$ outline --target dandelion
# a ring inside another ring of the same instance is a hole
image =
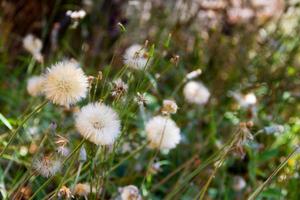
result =
[[[257,99],[254,93],[248,93],[245,95],[243,95],[239,93],[235,92],[231,92],[231,94],[233,97],[238,103],[241,107],[246,108],[250,107],[255,105],[257,101]]]
[[[124,56],[124,62],[128,67],[139,70],[143,70],[147,68],[149,64],[148,57],[148,56],[143,46],[142,46],[138,44],[135,44],[126,49]]]
[[[50,177],[56,174],[61,168],[61,161],[53,158],[52,156],[45,156],[38,159],[34,160],[33,164],[33,168],[41,175],[47,178],[48,177]]]
[[[125,94],[126,93],[128,89],[128,85],[121,80],[123,79],[118,79],[114,81],[113,84],[112,96],[118,98]]]
[[[177,126],[175,122],[171,119],[167,117],[160,116],[156,116],[151,119],[151,120],[147,122],[145,130],[146,130],[147,137],[150,142],[150,147],[168,150],[175,148],[178,143],[179,143],[181,138],[180,135],[180,130]]]
[[[199,76],[200,74],[201,76],[202,70],[200,69],[196,69],[198,70],[195,70],[191,72],[186,75],[186,79],[190,80],[195,78]]]
[[[28,93],[32,96],[36,96],[44,94],[43,93],[43,89],[45,78],[42,76],[32,76],[32,77],[28,79],[27,84],[27,89]]]
[[[69,107],[70,105],[74,104],[83,98],[85,98],[87,93],[88,83],[87,78],[81,68],[79,68],[79,64],[75,61],[64,61],[56,64],[49,69],[45,76],[44,93],[45,91],[46,98],[53,102],[55,104],[61,105]]]
[[[135,96],[135,100],[138,104],[138,105],[142,106],[146,106],[148,102],[148,101],[145,94],[143,92],[142,94],[138,92],[136,98]]]
[[[171,114],[175,114],[177,111],[178,107],[175,101],[171,100],[164,100],[163,102],[162,113],[166,115]]]
[[[142,198],[137,187],[133,185],[129,185],[118,189],[119,191],[121,200],[142,200]]]
[[[233,179],[233,183],[232,186],[235,191],[239,191],[245,188],[246,186],[246,182],[243,177],[239,176],[235,176]]]
[[[74,194],[80,196],[87,197],[90,192],[90,185],[87,183],[79,183],[77,184],[76,185],[74,190]]]
[[[32,35],[33,34],[27,34],[23,39],[23,46],[27,51],[33,55],[33,58],[39,62],[43,62],[43,57],[41,53],[42,47],[42,41],[38,38]]]
[[[196,104],[201,105],[206,104],[208,101],[210,97],[210,93],[208,89],[200,82],[193,81],[189,81],[184,87],[183,92],[185,98],[187,102]]]
[[[120,123],[118,115],[112,108],[103,104],[99,103],[91,103],[81,108],[80,112],[76,116],[76,127],[80,134],[85,138],[94,143],[98,145],[109,145],[113,144],[115,140],[118,136],[120,132]]]
[[[58,193],[58,197],[60,198],[69,199],[73,197],[71,191],[68,187],[64,186],[62,186],[59,191]]]
[[[271,125],[266,127],[265,126],[263,130],[268,134],[279,133],[283,133],[285,130],[284,126],[276,124],[273,124],[275,125]]]

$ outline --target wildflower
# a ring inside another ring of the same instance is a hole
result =
[[[186,79],[190,80],[195,78],[199,76],[200,74],[201,76],[202,70],[200,69],[196,69],[198,70],[195,70],[191,72],[186,75]]]
[[[284,126],[275,124],[273,125],[269,125],[271,126],[264,127],[264,129],[263,129],[267,134],[280,133],[284,132],[285,129]]]
[[[113,144],[120,132],[120,123],[118,115],[112,108],[103,104],[99,103],[91,103],[81,108],[81,110],[76,116],[76,127],[80,134],[85,138],[98,145],[109,145]]]
[[[44,157],[34,160],[33,164],[33,168],[41,175],[45,177],[50,177],[56,174],[61,168],[61,161],[59,160],[54,159],[52,156],[44,156]]]
[[[30,199],[30,198],[32,195],[32,188],[28,186],[25,186],[21,188],[20,191],[20,199]],[[18,199],[17,197],[16,199]]]
[[[144,47],[138,44],[135,44],[126,49],[124,56],[124,62],[128,67],[139,70],[143,70],[147,68],[149,64],[148,57],[144,48]]]
[[[46,98],[56,104],[65,106],[69,106],[77,102],[86,96],[87,92],[88,84],[87,78],[81,68],[79,68],[79,64],[75,61],[64,61],[56,64],[50,68],[45,76],[44,93],[45,91]]]
[[[90,191],[90,185],[87,183],[80,183],[76,184],[74,191],[74,194],[80,196],[87,197],[89,195]]]
[[[65,137],[58,135],[56,136],[58,137],[55,142],[55,143],[57,146],[57,147],[56,151],[61,155],[65,157],[69,155],[70,151],[71,150],[67,147],[66,147],[69,142]]]
[[[69,199],[73,197],[71,191],[68,187],[64,186],[62,186],[59,191],[58,193],[58,197],[60,198]]]
[[[150,141],[150,147],[169,150],[176,147],[176,146],[180,141],[180,130],[177,126],[175,122],[171,119],[167,117],[160,116],[156,116],[151,119],[151,120],[147,122],[145,130],[146,130],[148,140]]]
[[[189,81],[184,87],[183,92],[185,98],[187,102],[196,104],[201,105],[205,104],[208,102],[210,95],[210,93],[208,89],[200,82],[193,81]]]
[[[121,80],[123,79],[118,79],[114,81],[113,84],[112,96],[115,97],[119,98],[120,97],[126,93],[128,89],[128,85]]]
[[[150,169],[150,173],[155,175],[156,174],[162,171],[161,164],[160,162],[155,162],[151,165]]]
[[[79,157],[79,161],[81,162],[85,162],[87,159],[87,154],[85,149],[83,145],[80,150]]]
[[[242,95],[242,94],[236,92],[232,92],[231,94],[241,107],[246,108],[250,107],[255,105],[257,101],[257,99],[254,93],[247,93],[246,95]]]
[[[119,188],[119,192],[121,193],[120,196],[121,200],[142,200],[142,198],[137,187],[133,185],[129,185],[121,188]]]
[[[145,106],[148,102],[144,93],[142,94],[138,92],[136,98],[135,99],[138,104],[138,105],[143,106]]]
[[[27,89],[28,93],[32,96],[37,96],[42,94],[43,93],[43,89],[44,81],[45,80],[43,76],[32,76],[32,77],[28,79],[27,84]]]
[[[32,35],[33,34],[27,34],[23,39],[23,46],[28,52],[32,54],[33,58],[39,62],[43,62],[43,57],[41,53],[42,47],[42,41],[38,38]]]
[[[83,19],[86,15],[86,12],[84,10],[74,11],[69,10],[66,12],[66,16],[67,15],[71,18],[75,20]]]
[[[239,176],[234,176],[233,181],[233,185],[232,185],[234,190],[237,191],[239,191],[246,187],[246,182],[243,177]]]
[[[171,100],[164,100],[163,102],[162,113],[166,115],[171,114],[175,114],[177,111],[178,107],[175,101]]]
[[[241,155],[241,157],[244,157],[245,154],[243,146],[249,141],[254,139],[253,135],[252,134],[249,129],[250,128],[253,126],[253,122],[251,121],[247,122],[241,122],[239,125],[236,136],[237,140],[236,139],[235,147],[237,151],[237,153]]]

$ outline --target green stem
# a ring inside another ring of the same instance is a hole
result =
[[[264,183],[263,183],[249,196],[248,200],[255,200],[256,198],[264,189],[279,172],[288,162],[297,152],[298,154],[299,148],[300,147],[296,147],[288,156],[278,167],[274,170]]]
[[[14,131],[13,131],[11,136],[7,144],[1,152],[0,155],[1,158],[2,156],[7,149],[8,147],[12,142],[16,136],[17,134],[28,120],[42,108],[48,103],[48,100],[45,101],[38,106],[29,114],[25,117]]]

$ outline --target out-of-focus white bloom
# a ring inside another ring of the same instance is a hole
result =
[[[123,200],[142,200],[142,198],[137,187],[133,185],[129,185],[118,189],[120,194],[120,199]]]
[[[68,10],[66,13],[67,15],[73,19],[77,20],[82,19],[86,16],[86,12],[84,10],[74,11]]]
[[[148,101],[145,94],[144,93],[142,94],[138,92],[136,98],[135,96],[135,101],[139,104],[137,105],[144,106],[148,103]]]
[[[50,156],[44,156],[44,157],[34,160],[33,164],[33,168],[41,175],[45,177],[50,177],[56,174],[61,168],[61,161],[55,159]]]
[[[150,173],[155,175],[156,174],[162,171],[161,164],[160,162],[156,162],[152,164],[150,168]]]
[[[28,93],[32,96],[36,96],[44,94],[43,93],[43,87],[45,82],[45,78],[42,76],[32,76],[32,77],[28,79],[27,84],[27,89]]]
[[[158,148],[164,150],[169,150],[175,148],[178,143],[179,143],[181,138],[180,134],[180,130],[176,124],[173,120],[167,117],[160,116],[156,116],[151,119],[151,120],[147,122],[145,129],[147,135],[147,139],[151,142],[149,144],[151,148]]]
[[[241,93],[233,92],[231,94],[234,98],[239,104],[242,107],[247,108],[251,106],[254,106],[256,104],[257,100],[257,99],[254,93],[249,93],[245,95],[239,94]]]
[[[233,184],[232,186],[235,191],[239,191],[246,187],[246,182],[243,177],[239,176],[235,176],[233,179]]]
[[[55,104],[62,105],[67,107],[77,102],[86,97],[88,85],[88,81],[86,76],[80,67],[78,62],[72,60],[60,62],[54,65],[49,69],[45,76],[44,92],[47,99],[51,100]]]
[[[177,111],[178,107],[175,101],[171,100],[164,100],[163,102],[162,113],[165,114],[175,114]]]
[[[285,130],[284,126],[275,124],[270,126],[264,127],[264,129],[265,133],[269,134],[278,133],[283,133]]]
[[[29,52],[33,55],[34,59],[35,59],[39,62],[43,62],[43,57],[41,53],[42,47],[42,41],[38,38],[31,34],[27,34],[23,39],[23,47]]]
[[[87,153],[84,147],[81,147],[79,157],[79,161],[81,162],[85,162],[87,159]]]
[[[198,70],[195,70],[191,72],[186,75],[186,79],[190,80],[195,78],[199,76],[200,74],[201,76],[202,70],[200,69],[196,69]]]
[[[240,24],[249,22],[254,16],[254,11],[252,9],[248,8],[232,7],[234,8],[230,8],[227,12],[228,16],[228,19],[229,23],[234,24]]]
[[[144,47],[138,44],[135,44],[126,49],[124,56],[124,62],[128,67],[139,70],[143,70],[147,68],[149,65],[148,57],[144,48]]]
[[[99,103],[91,103],[81,108],[80,112],[76,114],[76,127],[80,134],[85,138],[94,143],[98,145],[110,145],[114,143],[120,132],[120,123],[118,115],[112,108],[103,104]]]
[[[201,105],[202,105],[208,102],[210,96],[210,92],[209,91],[201,82],[191,81],[184,86],[183,93],[185,98],[187,102],[196,104]]]

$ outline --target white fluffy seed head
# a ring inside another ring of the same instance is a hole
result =
[[[41,95],[43,94],[43,90],[45,79],[43,76],[32,76],[32,77],[28,79],[27,84],[27,89],[28,93],[32,96],[36,96]]]
[[[144,47],[138,44],[135,44],[126,49],[124,56],[124,62],[128,67],[139,70],[143,70],[147,68],[149,64],[147,55],[146,54]]]
[[[142,200],[142,198],[137,187],[133,185],[129,185],[121,188],[119,188],[119,192],[121,193],[120,195],[120,199],[123,200]]]
[[[112,108],[103,104],[99,103],[91,103],[81,108],[80,112],[76,114],[76,120],[75,124],[77,129],[82,136],[92,142],[98,145],[110,145],[114,143],[120,132],[120,127],[121,127],[118,115]]]
[[[50,156],[44,156],[44,157],[34,160],[33,164],[33,168],[41,175],[45,177],[50,177],[56,174],[61,168],[61,161],[53,158]]]
[[[156,116],[151,119],[151,120],[147,122],[145,130],[146,130],[147,137],[150,142],[150,147],[155,148],[157,148],[163,150],[169,150],[175,148],[178,143],[179,143],[181,138],[180,134],[180,130],[176,124],[173,120],[167,117],[160,116]]]
[[[188,103],[194,103],[192,104],[202,105],[207,103],[209,99],[210,95],[210,93],[208,89],[200,82],[193,81],[189,81],[184,87],[183,92],[185,98]]]
[[[62,105],[67,107],[77,102],[86,97],[88,85],[88,81],[87,78],[77,62],[73,60],[60,62],[54,65],[49,69],[45,76],[45,82],[44,91],[46,98],[53,102],[55,104]]]
[[[164,100],[163,102],[162,113],[165,114],[175,114],[177,111],[178,107],[175,101],[171,100]]]
[[[28,52],[32,54],[35,59],[40,62],[44,61],[43,60],[43,57],[41,53],[42,47],[42,41],[38,38],[32,35],[33,34],[27,34],[23,39],[23,46]]]

